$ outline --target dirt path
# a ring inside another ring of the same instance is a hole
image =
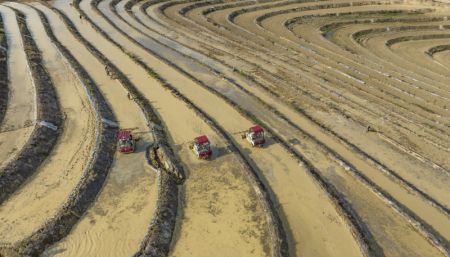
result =
[[[63,132],[52,154],[39,169],[36,175],[32,177],[29,181],[0,207],[1,224],[0,229],[3,236],[0,241],[12,243],[25,237],[41,226],[49,217],[53,216],[66,199],[80,178],[90,155],[95,137],[94,118],[85,93],[80,83],[69,67],[67,62],[57,51],[48,38],[37,14],[23,5],[11,3],[4,4],[25,11],[27,15],[27,23],[36,42],[43,55],[44,64],[49,72],[58,94],[65,117]]]
[[[209,240],[210,244],[226,248],[234,247],[239,255],[252,256],[264,256],[268,254],[263,251],[271,251],[270,246],[264,250],[262,245],[267,227],[266,222],[260,205],[256,204],[254,208],[242,209],[243,203],[250,203],[254,202],[255,193],[246,180],[242,173],[238,172],[242,167],[233,155],[221,157],[226,151],[226,144],[191,110],[187,108],[185,104],[174,97],[160,86],[158,82],[147,75],[145,70],[136,65],[132,60],[91,28],[85,21],[80,21],[74,9],[62,2],[56,2],[55,5],[66,13],[75,24],[80,32],[84,36],[113,62],[120,69],[128,75],[131,81],[152,103],[157,108],[163,119],[175,144],[179,147],[178,152],[182,161],[187,166],[190,173],[185,184],[187,199],[183,215],[190,215],[189,223],[182,224],[180,229],[191,232],[195,228],[200,228],[200,233],[195,238],[190,234],[188,239],[203,244],[203,240]],[[192,158],[192,153],[187,149],[187,143],[200,134],[207,134],[211,139],[215,148],[219,149],[214,161],[210,163],[198,161]],[[223,212],[211,210],[210,203],[214,203],[218,197],[224,200]],[[96,15],[90,11],[89,2],[82,2],[81,7],[88,12],[90,17],[96,19]],[[212,231],[203,231],[208,226],[220,228],[228,233],[217,234]],[[211,185],[210,190],[197,190],[205,184]],[[173,70],[169,70],[172,78],[178,76]],[[201,247],[197,247],[194,254],[201,251]],[[232,241],[225,240],[232,234]],[[209,223],[205,221],[204,216],[209,217]],[[219,177],[216,171],[227,171],[222,172]],[[218,242],[226,242],[223,246]],[[98,20],[99,25],[105,24]],[[227,190],[231,186],[233,191]],[[209,204],[202,204],[205,200]],[[202,168],[196,168],[201,164]]]
[[[26,58],[20,33],[13,11],[7,8],[0,6],[0,11],[3,18],[4,27],[8,40],[8,52],[9,92],[9,99],[4,119],[0,126],[0,142],[1,148],[6,150],[0,151],[0,168],[12,160],[25,144],[34,128],[34,124],[36,116],[35,110],[36,106],[35,90]]]
[[[112,108],[122,128],[133,128],[134,133],[140,137],[137,153],[129,156],[117,154],[112,168],[102,191],[93,205],[67,238],[61,241],[45,253],[48,256],[91,256],[95,253],[99,256],[125,256],[133,254],[146,232],[147,227],[151,219],[155,204],[156,198],[155,174],[147,168],[144,149],[151,142],[151,138],[140,110],[137,105],[129,101],[124,90],[119,83],[111,79],[105,74],[104,67],[97,59],[93,57],[85,47],[74,38],[64,26],[58,16],[47,8],[39,4],[35,4],[40,10],[44,11],[56,36],[71,52],[84,67],[100,88],[109,103],[113,103]]]

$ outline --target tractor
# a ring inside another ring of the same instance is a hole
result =
[[[265,144],[264,129],[260,126],[256,125],[248,129],[242,136],[243,139],[246,139],[251,143],[253,147],[257,146],[261,147]]]
[[[190,148],[192,149],[199,159],[208,159],[211,157],[212,153],[212,152],[209,140],[207,136],[205,134],[194,139],[194,141],[191,145]]]
[[[120,130],[118,133],[117,137],[118,139],[118,151],[122,153],[132,153],[135,151],[135,147],[136,143],[130,130]]]

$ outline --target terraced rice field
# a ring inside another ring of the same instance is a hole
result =
[[[83,257],[168,256],[172,257],[231,256],[403,257],[450,256],[450,4],[445,1],[329,0],[54,0],[50,1],[0,1],[0,257],[38,256]],[[199,135],[208,135],[213,153],[208,160],[199,159],[191,149],[193,140]],[[254,147],[241,136],[254,124],[264,128],[266,141],[263,147]],[[136,148],[130,155],[119,152],[118,131],[130,130],[136,140]]]

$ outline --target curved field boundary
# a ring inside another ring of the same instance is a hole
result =
[[[72,34],[85,45],[92,54],[104,64],[108,66],[115,75],[123,87],[132,95],[134,100],[139,106],[144,114],[149,126],[152,130],[154,141],[153,150],[156,154],[156,159],[159,167],[162,171],[158,171],[158,191],[156,208],[149,230],[153,234],[146,238],[146,242],[142,243],[145,246],[150,245],[151,252],[149,256],[166,256],[169,248],[176,221],[178,202],[178,190],[177,183],[181,183],[184,178],[184,173],[182,168],[169,145],[169,141],[162,122],[147,99],[139,92],[123,73],[92,45],[76,30],[74,25],[62,12],[57,9],[53,8],[54,11],[58,13]],[[78,8],[78,1],[73,4]]]
[[[434,34],[430,35],[425,35],[409,36],[401,37],[387,40],[385,44],[389,47],[393,46],[395,44],[403,42],[412,41],[424,40],[441,39],[446,39],[450,38],[450,34]],[[445,27],[445,29],[450,29],[450,24],[449,26]]]
[[[9,95],[8,78],[7,55],[8,45],[6,35],[4,32],[3,20],[0,14],[0,125],[5,117],[6,110],[8,103],[8,93]]]
[[[287,256],[288,250],[286,236],[279,216],[276,208],[269,195],[268,190],[258,177],[258,172],[250,165],[250,161],[245,158],[242,152],[227,133],[210,117],[198,107],[183,95],[174,87],[167,82],[154,71],[135,56],[129,53],[119,45],[108,35],[102,30],[94,24],[90,18],[86,17],[96,30],[112,42],[131,58],[140,66],[146,70],[148,74],[160,82],[161,86],[167,89],[177,98],[186,103],[187,106],[192,109],[221,136],[230,144],[230,150],[238,153],[238,159],[245,168],[244,170],[258,197],[267,215],[268,221],[270,225],[270,235],[272,242],[274,256]],[[170,61],[142,46],[130,36],[126,34],[99,11],[96,6],[101,1],[97,0],[90,3],[93,8],[99,14],[120,33],[149,53],[155,56],[192,80],[197,83],[201,83],[200,81],[180,68]],[[150,254],[145,256],[152,256],[153,251],[151,246],[155,247],[157,244],[151,241],[152,238],[157,240],[157,235],[152,234],[154,229],[150,228],[149,233],[138,253],[142,255],[143,253]],[[80,9],[78,5],[75,5],[80,13],[85,16],[84,12]]]
[[[427,54],[432,57],[435,55],[433,54],[439,53],[441,52],[450,50],[450,45],[438,45],[440,46],[435,46],[427,50],[426,53]]]
[[[408,190],[417,193],[429,203],[438,209],[446,215],[450,217],[450,210],[445,206],[441,204],[431,197],[404,179],[394,171],[385,166],[379,161],[369,155],[363,151],[355,145],[349,142],[317,121],[303,110],[298,107],[292,107],[299,113],[304,116],[311,120],[314,124],[318,126],[324,131],[334,136],[340,142],[345,145],[349,148],[354,151],[364,159],[370,162],[374,166],[382,172],[394,179],[400,184]],[[264,105],[269,109],[274,112],[281,118],[287,122],[292,126],[303,133],[307,134],[309,137],[313,137],[304,131],[297,125],[291,121],[285,116],[269,106],[262,100],[258,97],[247,90],[243,87],[219,72],[210,68],[210,70],[222,77],[229,80],[231,83],[252,97],[256,98],[260,103]],[[257,81],[252,81],[256,84],[260,84]],[[272,95],[276,95],[273,92]]]
[[[166,171],[162,170],[158,167],[155,167],[158,175],[158,197],[153,217],[148,229],[147,235],[144,238],[141,243],[140,249],[132,257],[163,257],[167,256],[172,239],[172,235],[175,226],[178,206],[178,188],[175,180]],[[150,153],[146,153],[149,159],[149,165],[155,165],[162,166],[161,161],[157,157],[157,155],[154,151],[151,158]],[[152,147],[152,151],[156,150]]]
[[[256,3],[262,3],[260,4],[268,3],[268,5],[264,5],[264,7],[254,7],[244,8],[237,11],[242,13],[249,12],[255,10],[259,10],[259,8],[274,8],[289,5],[307,3],[324,1],[328,0],[299,0],[281,1],[277,0],[277,1],[270,1],[259,1]],[[209,14],[216,11],[237,7],[243,7],[248,5],[238,2],[229,4],[218,7],[213,7],[208,9],[204,14]],[[193,2],[193,0],[185,0],[183,1],[175,2],[171,2],[165,5],[161,5],[159,8],[160,11],[164,12],[164,10],[174,5],[186,3]],[[181,9],[187,9],[183,13],[179,13],[183,15],[191,9],[197,8],[188,6]],[[214,1],[209,1],[210,5],[214,5]],[[250,5],[255,3],[255,2],[251,2]]]
[[[423,155],[403,146],[401,143],[396,140],[381,133],[379,133],[379,136],[388,143],[402,151],[410,155],[421,162],[426,164],[435,169],[438,169],[445,172],[448,172],[448,170],[442,166],[436,163]],[[364,35],[356,35],[354,36],[358,38],[353,40],[358,43],[361,44],[361,37]],[[386,32],[386,29],[373,29],[374,33],[379,33]],[[362,125],[365,125],[350,117],[347,117]],[[368,33],[369,32],[365,31],[362,33]],[[430,143],[434,145],[434,142],[430,142]],[[428,138],[427,141],[429,141]]]
[[[331,108],[336,109],[336,108],[331,107]],[[222,26],[222,28],[226,28],[224,27]],[[285,49],[288,50],[289,52],[289,49]],[[276,45],[278,45],[277,43]],[[283,47],[282,45],[281,47]],[[274,58],[276,58],[275,56]],[[338,109],[337,111],[339,111]],[[319,82],[319,84],[320,84],[320,83]],[[359,123],[359,122],[358,121],[358,123]]]
[[[430,142],[430,140],[426,139],[427,141],[436,146],[437,143],[435,142]],[[437,147],[442,148],[441,146],[437,146]],[[288,49],[287,49],[288,51],[290,50]],[[415,134],[414,131],[413,134]],[[282,39],[284,39],[283,37]],[[287,40],[286,38],[285,40]],[[402,125],[401,127],[403,127]]]
[[[423,26],[406,26],[394,27],[376,28],[357,31],[352,34],[353,39],[357,42],[362,42],[363,38],[369,35],[378,34],[386,32],[396,32],[415,31],[438,30],[450,30],[450,25],[445,25],[441,27],[440,25],[425,25]],[[391,39],[386,41],[386,46],[391,46],[396,43],[401,42],[407,41],[416,40],[436,39],[445,39],[448,34],[436,34],[434,35],[423,35],[411,36],[399,37]]]
[[[291,27],[296,25],[300,23],[306,19],[318,18],[339,17],[343,16],[343,17],[357,14],[360,15],[366,15],[389,14],[402,14],[406,15],[417,14],[423,14],[427,12],[431,12],[430,9],[422,8],[424,9],[406,10],[400,10],[366,11],[344,12],[336,13],[303,15],[298,17],[288,19],[283,23],[287,27]],[[368,20],[360,21],[362,20],[356,20],[340,22],[335,22],[327,24],[321,27],[330,27],[334,28],[340,26],[352,24],[368,23],[383,22],[395,22],[400,21],[405,22],[438,21],[444,19],[439,17],[434,17],[432,18],[407,18],[403,19],[391,18],[376,18]],[[259,16],[257,20],[260,25],[262,21]],[[323,30],[328,30],[327,28]]]
[[[373,239],[370,233],[363,223],[359,219],[356,213],[352,208],[350,203],[335,189],[333,185],[324,179],[308,160],[294,150],[285,142],[275,134],[273,130],[269,129],[268,126],[248,112],[231,100],[225,97],[213,88],[211,88],[174,64],[167,60],[162,59],[162,60],[178,70],[180,72],[184,74],[209,91],[235,108],[240,113],[244,116],[253,121],[264,126],[267,131],[272,134],[274,139],[278,142],[293,156],[300,162],[312,173],[314,178],[319,181],[318,185],[331,195],[331,201],[341,207],[337,207],[338,211],[342,216],[351,219],[349,223],[352,232],[359,244],[363,253],[367,256],[371,255],[367,247],[366,240],[361,239],[363,237],[369,241]],[[236,84],[233,80],[227,78],[231,83]],[[156,52],[154,55],[158,55]],[[129,39],[134,41],[134,39]],[[364,236],[360,235],[364,234]]]
[[[273,95],[280,98],[279,94],[278,94],[269,88],[258,82],[256,78],[240,70],[234,69],[230,67],[232,69],[236,72],[253,82],[263,88],[269,91]],[[314,95],[310,93],[312,92],[304,91],[304,89],[299,88],[296,90],[299,90],[305,95],[312,98],[315,101],[319,101],[321,102],[322,100],[318,98],[313,96]],[[328,106],[328,107],[341,114],[348,118],[351,118],[339,109],[336,108],[336,106]],[[152,2],[148,2],[144,4],[143,4],[141,8],[141,9],[144,13],[146,11],[144,10],[150,6]],[[273,74],[268,71],[267,72],[272,76],[280,81],[283,81],[283,79],[275,74]],[[355,120],[358,124],[360,124],[365,127],[365,123]],[[239,46],[241,47],[245,47],[244,45],[240,44]],[[234,5],[230,5],[230,8],[235,6]],[[221,28],[226,29],[228,29],[222,26],[221,27]],[[289,84],[290,86],[294,86],[294,84]],[[288,105],[292,105],[291,103],[287,103]],[[207,20],[214,23],[215,24],[213,21]],[[272,57],[276,58],[276,55]],[[254,64],[258,67],[260,67],[258,65]],[[237,57],[240,59],[242,58]],[[298,108],[300,107],[295,107]]]
[[[426,201],[430,204],[438,209],[445,214],[450,217],[450,210],[422,191],[404,179],[395,172],[382,164],[381,162],[370,156],[353,144],[350,143],[344,139],[340,136],[326,128],[322,124],[316,123],[317,125],[326,132],[331,134],[337,138],[339,142],[343,143],[346,146],[357,153],[361,158],[368,161],[379,170],[394,179],[409,191],[416,193]],[[272,108],[259,98],[247,90],[242,86],[237,83],[220,72],[202,63],[202,64],[215,74],[226,79],[235,86],[250,96],[256,98],[260,103],[264,105],[275,113],[281,118],[287,122],[292,126],[303,133],[307,133],[300,128],[285,116]],[[303,115],[311,120],[313,118],[308,115],[302,110],[296,110]],[[191,58],[193,60],[198,62],[198,60]]]
[[[342,158],[339,157],[339,154],[335,153],[330,149],[327,150],[331,153],[332,158],[336,161],[346,166],[351,173],[359,180],[368,187],[377,195],[384,201],[389,205],[398,213],[402,216],[422,234],[426,238],[436,247],[442,251],[446,256],[450,255],[450,243],[425,222],[402,204],[396,200],[389,194],[358,171],[350,164],[342,162]],[[446,209],[438,208],[439,210],[444,211],[445,214],[448,215]]]
[[[446,22],[446,16],[442,17],[422,18],[395,19],[395,18],[382,19],[356,20],[357,21],[341,22],[329,23],[320,27],[320,30],[324,32],[324,34],[336,30],[344,25],[357,24],[371,24],[378,25],[384,23],[392,22],[413,23],[426,23],[437,22],[441,21]],[[382,28],[376,28],[361,30],[357,31],[353,33],[353,39],[359,43],[360,43],[366,38],[361,38],[372,33],[380,33],[392,31],[398,32],[403,31],[418,31],[431,30],[435,29],[441,31],[450,29],[450,25],[417,25],[415,26],[397,26]],[[438,94],[444,90],[438,87],[437,89],[438,91],[431,92],[429,89],[424,91],[431,94]],[[289,23],[289,30],[293,31],[293,26],[299,25],[297,21],[291,25]],[[438,96],[443,99],[447,100],[450,98],[443,96]]]
[[[417,228],[419,232],[431,241],[437,248],[441,249],[444,253],[447,252],[446,247],[447,243],[431,228],[427,224],[422,222],[417,216],[402,205],[383,190],[376,185],[363,175],[361,174],[355,169],[349,165],[342,161],[342,159],[337,155],[332,154],[333,159],[339,163],[344,165],[352,171],[352,174],[366,185],[379,196],[395,210],[409,221],[413,225]],[[258,122],[262,125],[264,123]],[[440,244],[443,242],[444,246]]]
[[[268,17],[276,15],[279,12],[271,12],[273,13],[268,13],[257,18],[257,20],[263,18],[268,18]],[[432,10],[429,9],[420,9],[419,11],[423,13],[424,12],[428,12]],[[290,10],[282,10],[285,11],[292,11]],[[314,6],[315,8],[319,6]],[[283,11],[278,11],[281,12]]]
[[[425,31],[432,30],[447,31],[450,29],[450,25],[424,25],[420,26],[405,26],[395,27],[375,28],[362,30],[352,33],[352,39],[362,46],[364,42],[369,36],[373,36],[373,34],[380,34],[393,31],[399,32],[418,31]],[[429,34],[425,35],[419,35],[399,37],[389,39],[385,41],[385,45],[389,47],[401,42],[422,40],[445,39],[450,37],[450,34]],[[443,116],[430,109],[419,104],[414,104],[417,106],[422,109],[422,110],[434,115]],[[449,137],[447,130],[436,127],[429,127],[439,131],[441,136]],[[429,142],[432,144],[442,149],[442,150],[449,151],[448,147],[447,147],[441,143]],[[432,92],[425,90],[427,93],[435,95],[440,98],[444,100],[448,100],[448,97],[440,95],[438,96],[439,92]],[[449,125],[443,122],[444,128]],[[440,108],[446,110],[445,105]],[[438,88],[441,92],[445,89]]]
[[[424,17],[418,18],[414,17],[408,18],[364,18],[364,16],[373,15],[395,14],[396,15],[410,15],[423,14],[416,10],[400,10],[370,11],[344,12],[340,12],[338,16],[337,13],[332,13],[320,15],[304,15],[299,17],[293,18],[286,20],[285,24],[290,30],[294,26],[298,25],[304,20],[315,18],[319,18],[340,17],[349,18],[345,16],[359,15],[363,16],[358,19],[351,20],[347,21],[326,23],[326,24],[321,26],[319,30],[323,32],[331,31],[343,26],[355,24],[379,23],[398,22],[406,23],[427,22],[434,22],[443,21],[446,16],[438,17]]]
[[[57,95],[49,74],[43,65],[42,56],[33,39],[26,25],[23,14],[16,12],[18,22],[28,63],[33,77],[36,89],[37,105],[37,124],[28,141],[16,158],[7,165],[0,174],[0,203],[4,202],[7,198],[23,184],[39,167],[50,154],[55,146],[62,131],[62,126],[63,120]]]
[[[147,120],[155,138],[155,142],[156,146],[159,150],[158,151],[167,162],[164,168],[173,175],[176,180],[180,183],[184,180],[184,174],[183,169],[169,144],[168,136],[163,129],[163,123],[156,112],[151,105],[148,99],[145,98],[119,69],[113,64],[79,33],[71,21],[60,11],[53,8],[53,10],[59,13],[73,34],[85,45],[86,45],[90,52],[100,60],[104,64],[112,68],[113,73],[117,76],[119,81],[124,87],[134,98],[135,102],[139,105]],[[77,9],[84,17],[84,18],[90,22],[95,30],[105,36],[117,46],[107,34],[100,30],[90,18],[83,13],[79,7],[80,0],[75,0],[74,5]],[[134,61],[137,57],[135,56],[130,56]],[[119,46],[119,47],[123,52],[125,50]]]
[[[290,12],[292,10],[281,10],[283,11],[276,12],[268,13],[257,18],[258,19],[262,17],[267,18],[277,15],[280,15],[285,13],[284,11],[288,11]],[[400,99],[394,94],[393,96],[393,94],[386,91],[384,93],[391,96],[395,99]],[[419,11],[422,13],[427,12],[432,10],[430,9],[420,9]],[[427,120],[429,118],[426,116],[422,116],[420,117]],[[398,106],[395,101],[391,101],[391,104],[397,105]],[[401,108],[404,109],[407,111],[405,108]],[[423,111],[422,109],[419,110]],[[434,110],[433,113],[431,114],[434,114]],[[313,6],[316,7],[318,6]],[[397,91],[392,91],[395,92]],[[251,33],[250,31],[249,33]],[[431,121],[433,121],[432,119]]]
[[[318,124],[321,128],[335,136],[339,141],[354,151],[355,151],[364,159],[369,161],[377,168],[381,171],[397,181],[408,190],[415,191],[413,192],[417,193],[429,203],[437,208],[442,212],[448,216],[450,212],[447,208],[410,183],[402,178],[397,174],[393,171],[383,165],[378,161],[365,153],[354,145],[348,142],[338,135],[332,132],[321,124],[316,123],[317,126]],[[260,103],[267,105],[261,100],[257,97],[253,95],[244,88],[233,81],[231,81],[234,85],[253,97],[256,97]],[[298,126],[292,122],[288,120],[285,116],[277,112],[277,115],[286,121],[291,125],[299,130]],[[301,113],[311,119],[307,114],[300,110],[300,114]],[[219,73],[217,71],[211,70],[215,73]],[[268,107],[270,110],[270,106],[265,106]]]
[[[404,179],[394,171],[385,166],[379,161],[365,153],[359,148],[353,144],[349,142],[326,127],[318,122],[314,122],[314,118],[309,115],[305,113],[305,111],[296,107],[297,111],[307,118],[312,121],[322,129],[326,132],[334,136],[342,143],[354,151],[358,154],[364,159],[370,162],[374,166],[382,172],[394,179],[400,184],[408,190],[417,193],[429,203],[438,209],[446,215],[450,217],[450,210],[445,206],[441,204],[431,197]],[[244,88],[233,81],[229,81],[247,94],[257,99],[260,103],[265,104],[267,108],[272,109],[264,102],[259,98]],[[271,110],[274,112],[280,117],[298,130],[302,130],[299,127],[282,114],[275,110]],[[228,79],[224,75],[219,73],[219,75]],[[212,70],[213,72],[218,73],[217,71]],[[374,11],[377,13],[380,11]],[[254,84],[258,84],[257,82]]]
[[[448,216],[449,212],[448,208],[444,206],[422,191],[420,190],[410,183],[402,178],[397,174],[383,165],[378,161],[372,158],[360,150],[354,147],[356,146],[346,143],[343,144],[347,145],[350,149],[352,149],[358,153],[365,159],[369,161],[378,169],[389,176],[394,179],[409,191],[415,192],[427,202],[436,208],[443,213]],[[343,140],[337,136],[341,142]],[[336,133],[331,133],[334,134]]]
[[[66,58],[73,68],[84,86],[88,95],[89,100],[94,108],[97,122],[96,143],[90,162],[87,166],[81,180],[73,191],[68,199],[55,216],[51,218],[38,230],[26,239],[14,246],[0,248],[0,254],[7,256],[36,256],[44,251],[46,247],[60,240],[69,233],[71,229],[87,209],[100,191],[108,173],[112,162],[115,150],[117,127],[108,125],[109,124],[116,121],[114,115],[97,87],[86,71],[82,68],[69,51],[58,41],[50,27],[47,19],[41,11],[35,9],[39,14],[43,23],[47,33],[62,55]]]
[[[359,42],[362,40],[361,37],[371,32],[367,31],[363,30],[365,31],[355,32],[360,34],[358,34],[354,35],[358,38],[354,40],[356,40]],[[430,124],[425,127],[432,129],[437,129],[441,133],[440,136],[444,136],[448,137],[445,129],[437,128],[439,127],[430,127]],[[444,150],[447,150],[446,147],[440,143],[433,142],[428,139],[426,139],[426,141],[435,146],[439,148],[445,148]],[[424,90],[425,93],[433,94],[442,99],[446,101],[447,97],[438,95],[439,93],[437,90],[436,93],[435,93],[425,89]],[[384,32],[387,30],[385,29],[374,29],[371,31],[376,32]],[[434,115],[436,113],[432,110],[424,110],[430,112]],[[406,94],[410,94],[408,91],[402,90],[401,91]],[[433,28],[437,26],[435,26],[430,26],[430,28]],[[442,91],[442,89],[437,89]],[[426,101],[427,103],[430,101]],[[394,30],[395,28],[391,29]],[[399,90],[398,87],[397,90]],[[421,99],[424,100],[426,99]],[[437,106],[440,107],[442,106]]]
[[[354,20],[342,22],[334,22],[323,25],[320,27],[320,31],[325,32],[331,31],[339,28],[343,26],[355,24],[368,24],[377,23],[375,24],[394,22],[410,23],[427,22],[434,22],[445,21],[445,16],[441,17],[421,18],[384,18],[362,19]],[[374,12],[373,11],[369,12],[353,12],[345,13],[350,15],[355,14],[360,14],[364,15],[375,14],[375,15],[381,13],[378,11]],[[297,21],[288,25],[297,25],[301,21]],[[406,12],[402,10],[401,12],[407,15],[412,13],[410,12]],[[318,18],[333,16],[336,15],[331,14],[328,16],[319,16]],[[345,16],[341,12],[339,16]],[[307,19],[304,15],[301,19]],[[395,13],[398,14],[399,12]]]
[[[340,8],[346,7],[374,5],[386,5],[391,3],[387,1],[368,1],[366,2],[362,2],[340,3],[335,4],[331,3],[318,5],[301,7],[271,12],[257,18],[256,22],[260,23],[264,20],[271,17],[284,14],[293,12],[308,11],[323,9]],[[257,7],[249,8],[231,12],[228,17],[229,21],[233,23],[236,17],[245,13],[258,11],[259,10],[270,9],[266,6],[259,6]],[[278,7],[284,6],[283,4]]]
[[[361,44],[363,39],[362,37],[368,34],[373,33],[380,33],[388,31],[390,29],[382,28],[375,28],[375,29],[359,31],[354,33],[353,35],[354,35],[353,37],[356,42]],[[441,148],[444,147],[435,142],[430,142],[429,139],[425,139],[429,142],[437,147]],[[438,97],[445,99],[445,97],[441,96]],[[430,112],[432,112],[433,114],[435,113],[431,110],[427,111]],[[436,89],[441,90],[443,90],[444,89],[438,88]],[[429,127],[429,125],[428,125],[426,127],[432,128],[434,127]],[[441,132],[444,132],[442,131],[444,130],[440,129]],[[427,89],[426,91],[428,91]],[[430,93],[432,93],[431,91]]]
[[[202,15],[206,16],[207,15],[220,10],[224,10],[229,8],[238,7],[243,7],[250,6],[255,3],[253,2],[240,2],[242,3],[234,4],[235,3],[223,5],[218,6],[214,6],[206,9],[202,11]]]

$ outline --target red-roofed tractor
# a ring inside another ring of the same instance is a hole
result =
[[[246,131],[244,135],[242,135],[242,138],[245,139],[251,143],[253,147],[258,146],[262,147],[265,144],[264,129],[260,126],[257,125],[252,127],[247,131]]]
[[[122,153],[133,153],[135,150],[135,146],[136,144],[132,134],[130,130],[120,130],[118,133],[118,151]]]
[[[212,152],[209,140],[207,136],[205,134],[194,139],[194,141],[191,145],[190,148],[192,149],[199,159],[207,159],[211,157],[212,153]]]

